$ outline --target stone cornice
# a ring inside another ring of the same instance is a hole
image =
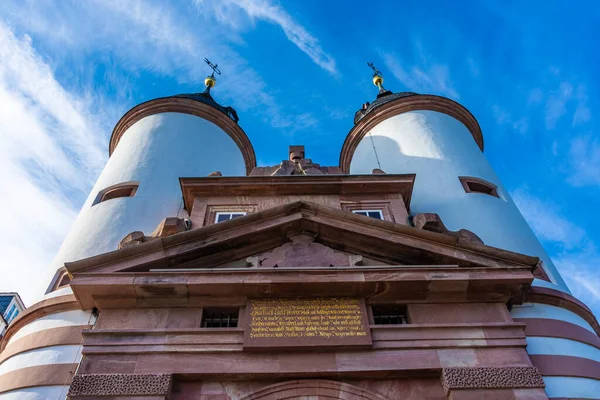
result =
[[[247,176],[256,166],[256,157],[251,143],[244,131],[240,128],[238,124],[225,114],[211,106],[191,99],[178,97],[166,97],[152,100],[142,103],[134,107],[125,114],[117,123],[112,133],[109,145],[109,155],[111,155],[118,144],[121,138],[128,128],[138,121],[148,116],[162,113],[171,112],[188,114],[197,116],[213,123],[221,128],[230,136],[240,149],[244,159]]]
[[[184,200],[185,209],[191,211],[195,196],[249,196],[253,195],[266,196],[301,195],[308,193],[312,195],[329,194],[347,195],[352,194],[371,194],[400,193],[407,210],[410,210],[410,204],[415,176],[414,174],[390,175],[315,175],[226,177],[180,178],[180,183]]]
[[[402,97],[382,105],[376,108],[359,121],[352,129],[347,136],[342,147],[340,158],[340,167],[344,173],[349,173],[353,155],[362,138],[376,126],[383,121],[396,115],[417,110],[427,110],[439,112],[449,115],[464,124],[471,133],[479,148],[483,151],[484,146],[483,137],[480,126],[474,116],[464,107],[458,103],[449,99],[440,96],[428,95],[414,95],[416,96]]]
[[[466,241],[462,241],[455,237],[349,213],[345,211],[305,201],[298,201],[255,213],[231,220],[176,234],[134,246],[65,264],[68,271],[72,273],[101,269],[105,272],[120,270],[132,270],[133,266],[151,265],[155,268],[163,268],[168,265],[178,265],[182,263],[180,256],[185,256],[186,260],[194,259],[197,251],[213,254],[225,253],[224,248],[232,249],[236,240],[252,239],[254,251],[265,251],[255,246],[262,241],[270,250],[288,241],[286,234],[315,230],[333,249],[339,241],[349,252],[357,238],[361,238],[360,249],[355,249],[360,253],[368,247],[373,246],[393,257],[403,254],[439,254],[439,264],[455,264],[491,267],[512,266],[533,269],[537,264],[538,258]],[[213,251],[211,246],[222,245],[219,251]],[[241,258],[240,248],[236,249]],[[398,261],[390,260],[393,265]]]
[[[200,299],[207,296],[217,296],[243,298],[256,298],[267,293],[271,296],[286,297],[292,289],[295,296],[313,297],[322,294],[326,287],[330,296],[376,298],[382,302],[394,300],[397,293],[419,302],[453,302],[462,301],[483,302],[488,301],[507,302],[511,297],[518,298],[533,280],[531,273],[523,268],[469,268],[453,266],[398,266],[385,268],[369,267],[338,267],[286,269],[274,268],[254,269],[250,268],[228,269],[215,268],[140,272],[98,273],[75,273],[72,287],[84,309],[92,308],[175,306],[179,307],[192,306]],[[380,293],[384,281],[386,292]],[[456,288],[451,292],[448,287]]]

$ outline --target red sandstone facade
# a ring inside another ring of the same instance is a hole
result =
[[[292,146],[289,159],[274,167],[254,167],[254,157],[246,157],[247,177],[222,177],[218,170],[206,177],[180,178],[181,194],[191,223],[168,215],[152,234],[133,232],[125,237],[116,251],[65,264],[73,294],[51,298],[37,304],[16,320],[2,342],[1,362],[16,354],[49,346],[82,344],[82,363],[27,367],[0,376],[0,392],[29,387],[70,384],[68,399],[175,400],[272,400],[295,399],[394,400],[398,399],[459,400],[547,400],[542,375],[577,376],[600,379],[597,363],[565,356],[530,356],[526,351],[526,335],[570,338],[600,348],[600,340],[593,333],[568,322],[544,319],[513,320],[508,309],[527,301],[563,307],[583,318],[599,333],[598,323],[587,307],[569,295],[550,289],[532,288],[533,277],[546,278],[538,258],[487,246],[472,231],[448,231],[437,214],[419,214],[409,219],[414,175],[392,175],[376,169],[372,175],[343,175],[349,166],[323,167],[305,158],[303,146]],[[94,310],[96,324],[57,327],[28,335],[8,344],[11,336],[28,323],[46,315],[70,310]],[[226,327],[203,327],[215,310],[234,316],[236,323]],[[381,209],[382,220],[358,214],[352,211]],[[246,213],[239,217],[216,224],[218,213]],[[396,323],[382,323],[386,311],[403,315]],[[110,144],[113,150],[120,136],[116,134]]]
[[[51,300],[54,307],[98,309],[96,326],[60,330],[20,345],[33,346],[35,342],[74,343],[82,339],[84,358],[72,380],[69,399],[108,397],[123,399],[193,399],[214,400],[237,399],[545,399],[543,380],[525,350],[524,323],[512,321],[506,304],[522,302],[527,295],[539,259],[486,246],[468,233],[432,232],[435,221],[423,229],[406,225],[413,176],[378,175],[349,177],[321,174],[233,178],[217,177],[181,179],[182,192],[192,220],[192,229],[184,232],[178,219],[167,219],[155,236],[127,236],[118,251],[67,264],[74,295]],[[318,338],[304,345],[297,345],[299,338],[287,338],[259,348],[249,346],[250,315],[247,309],[253,300],[341,298],[364,301],[365,328],[370,339],[358,345],[344,338]],[[203,309],[239,308],[239,322],[236,328],[201,328]],[[405,306],[408,324],[375,325],[372,309],[377,306]],[[212,223],[215,210],[248,211],[248,215],[217,224]],[[384,221],[352,213],[348,210],[375,206],[384,210]],[[49,379],[38,366],[27,379]]]

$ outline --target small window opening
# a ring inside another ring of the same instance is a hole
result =
[[[356,214],[362,215],[377,219],[383,220],[383,214],[381,210],[353,210],[352,212]]]
[[[217,223],[237,218],[243,216],[244,216],[248,213],[245,212],[217,212],[215,218],[215,223]]]
[[[139,183],[123,183],[102,190],[98,194],[93,204],[94,205],[98,204],[105,201],[117,198],[128,197],[133,197],[138,189]]]
[[[373,305],[372,309],[374,324],[377,325],[387,325],[408,324],[406,306],[398,305]]]
[[[460,180],[466,192],[469,193],[475,192],[476,193],[480,193],[496,197],[499,197],[497,190],[497,186],[489,182],[477,178],[459,177]]]
[[[239,309],[227,308],[210,308],[206,309],[203,309],[201,327],[206,328],[230,328],[238,326]]]

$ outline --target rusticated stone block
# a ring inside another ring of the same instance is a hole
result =
[[[68,393],[68,397],[89,397],[112,396],[165,396],[169,395],[172,385],[172,374],[85,374],[74,376]]]
[[[454,367],[450,368],[444,368],[441,375],[442,383],[446,393],[454,389],[486,389],[531,388],[542,388],[545,386],[541,375],[536,367]]]

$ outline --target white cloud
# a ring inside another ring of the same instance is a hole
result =
[[[495,106],[492,106],[492,112],[495,120],[497,124],[502,125],[510,121],[511,117],[509,113],[503,108],[497,105],[493,105]]]
[[[600,253],[596,245],[590,238],[586,231],[563,215],[558,207],[550,201],[540,199],[530,195],[523,188],[510,193],[519,209],[540,240],[550,245],[556,250],[554,254],[550,254],[559,272],[575,296],[593,309],[597,315],[600,311],[600,278],[598,274],[598,265],[600,265]]]
[[[230,20],[224,18],[216,24],[213,13],[217,10],[209,0],[208,12],[198,14],[193,2],[180,4],[179,9],[168,3],[151,0],[131,0],[126,2],[115,0],[94,0],[70,3],[66,1],[57,3],[32,1],[23,5],[15,0],[8,9],[13,11],[10,17],[26,30],[42,36],[52,45],[53,57],[65,57],[64,53],[75,53],[80,56],[93,53],[109,54],[119,60],[119,66],[135,73],[142,70],[175,78],[184,83],[197,83],[199,91],[203,90],[202,82],[209,70],[203,60],[207,57],[220,65],[223,75],[213,93],[221,103],[231,102],[240,111],[248,111],[262,118],[264,122],[275,128],[286,128],[290,126],[306,127],[307,113],[293,111],[284,107],[260,74],[233,48],[241,40],[231,29]],[[222,2],[232,8],[238,9],[246,16],[246,11],[238,5]],[[52,15],[53,23],[48,23],[46,15]],[[300,29],[289,21],[291,28]],[[63,27],[55,31],[54,25]],[[197,2],[201,6],[205,6],[204,2]],[[284,14],[282,9],[274,8]]]
[[[492,105],[492,113],[497,124],[500,125],[504,125],[509,124],[513,130],[521,134],[526,134],[529,128],[529,123],[527,117],[522,117],[517,120],[513,120],[513,118],[509,112],[500,106],[496,105]]]
[[[0,243],[0,264],[6,269],[0,282],[0,290],[18,290],[29,304],[43,294],[51,273],[50,263],[106,159],[109,132],[130,101],[130,80],[141,71],[148,71],[155,75],[175,77],[183,82],[197,82],[200,90],[208,69],[202,59],[215,55],[225,74],[216,90],[221,102],[234,101],[236,107],[261,116],[266,123],[291,132],[312,126],[318,122],[309,112],[288,112],[268,89],[266,82],[229,44],[237,39],[229,27],[202,22],[191,2],[186,12],[161,2],[137,0],[126,1],[47,2],[7,0],[2,7],[0,27],[0,152],[0,197],[4,200],[0,215],[5,225],[3,239]],[[85,88],[96,79],[93,66],[84,64],[100,56],[105,61],[106,57],[130,74],[131,78],[122,78],[107,70],[98,90],[111,89],[111,97]],[[278,18],[295,40],[306,40],[305,52],[320,61],[319,47],[296,25],[282,14]],[[13,32],[28,32],[38,40],[34,47],[29,36],[16,37]],[[63,69],[63,81],[59,82],[53,68],[59,66]],[[42,48],[46,53],[36,53]]]
[[[100,129],[99,118],[91,112],[90,104],[66,91],[57,81],[50,67],[33,49],[29,37],[17,38],[5,24],[0,22],[0,92],[0,131],[2,138],[0,142],[0,197],[4,206],[0,209],[0,218],[3,222],[5,234],[0,242],[0,263],[4,269],[0,283],[0,290],[18,290],[26,302],[30,303],[42,294],[49,280],[51,260],[65,235],[93,181],[106,159],[106,140]],[[31,279],[42,276],[46,279]]]
[[[573,93],[573,88],[571,84],[567,82],[562,82],[557,90],[551,93],[546,103],[545,116],[545,123],[548,130],[554,129],[559,120],[567,113],[566,105],[571,98]]]
[[[511,196],[519,209],[529,224],[540,240],[564,246],[566,248],[572,248],[580,244],[585,236],[585,231],[561,215],[559,208],[554,205],[530,195],[522,188],[512,192]]]
[[[528,100],[528,104],[532,105],[536,105],[540,103],[544,96],[542,89],[537,88],[530,90]]]
[[[588,99],[586,91],[586,87],[583,85],[579,85],[576,93],[577,104],[575,112],[573,116],[573,126],[580,125],[587,123],[591,118],[591,112],[587,104]]]
[[[282,29],[288,39],[307,55],[316,64],[333,75],[337,75],[336,63],[332,56],[325,52],[321,47],[317,38],[310,34],[302,25],[297,22],[281,7],[266,0],[224,0],[210,1],[196,0],[196,4],[203,10],[212,9],[217,19],[222,23],[228,24],[234,28],[240,30],[242,24],[239,18],[239,11],[243,10],[247,16],[253,20],[257,19],[266,21],[277,25]]]
[[[590,135],[582,135],[574,138],[570,143],[569,158],[571,173],[567,181],[574,186],[600,185],[600,141],[591,137]]]
[[[424,94],[440,94],[455,99],[459,99],[459,94],[454,88],[451,80],[448,66],[442,64],[430,62],[426,57],[421,56],[421,64],[407,65],[406,70],[398,56],[392,53],[387,53],[382,55],[386,66],[395,78],[401,82],[408,90],[418,92]]]
[[[598,267],[600,264],[600,253],[596,247],[592,245],[580,248],[578,252],[560,254],[554,257],[555,263],[561,274],[572,291],[574,296],[584,301],[584,303],[592,309],[596,315],[600,315],[600,276],[598,273]]]

